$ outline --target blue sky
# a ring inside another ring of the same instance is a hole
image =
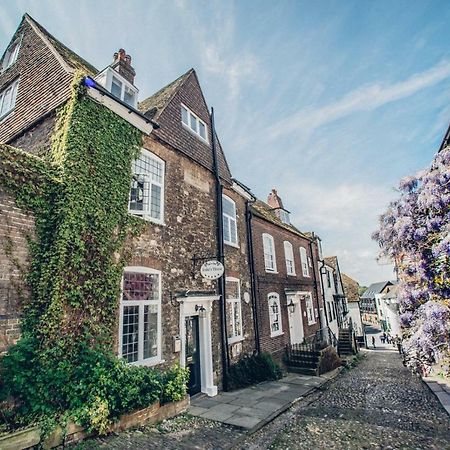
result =
[[[196,69],[208,103],[215,108],[217,128],[234,176],[252,188],[258,197],[265,199],[271,188],[276,187],[295,223],[301,230],[313,230],[321,236],[326,255],[338,254],[342,270],[364,284],[392,277],[392,266],[376,263],[377,247],[369,235],[377,228],[377,217],[396,194],[394,188],[401,177],[416,172],[427,165],[436,151],[450,120],[450,3],[446,1],[357,0],[323,1],[156,1],[126,1],[0,0],[0,48],[5,48],[23,13],[27,12],[64,43],[100,69],[109,64],[115,51],[122,46],[132,56],[142,100],[192,67]]]

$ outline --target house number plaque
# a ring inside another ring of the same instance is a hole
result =
[[[202,266],[201,267],[200,272],[203,278],[210,280],[215,280],[219,278],[223,275],[224,271],[224,268],[223,264],[219,261],[215,260],[209,260],[205,262],[204,262]]]

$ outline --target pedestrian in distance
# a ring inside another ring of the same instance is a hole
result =
[[[387,344],[390,344],[392,339],[391,335],[390,334],[389,332],[387,335]]]
[[[372,336],[372,345],[374,349],[376,348],[375,343],[375,338],[376,337]]]
[[[397,346],[398,351],[401,356],[402,353],[402,340],[398,335],[398,333],[395,338],[395,342]]]

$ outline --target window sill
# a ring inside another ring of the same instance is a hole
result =
[[[313,325],[317,323],[317,321],[311,322],[308,321],[308,326],[309,326]]]
[[[228,340],[228,344],[233,344],[244,341],[244,337],[243,336],[239,336],[237,337],[229,338]]]
[[[158,359],[153,359],[138,361],[132,363],[128,363],[131,365],[140,366],[144,366],[148,367],[158,365],[163,363],[166,361],[163,359]]]
[[[265,271],[266,273],[277,274],[278,274],[278,271],[270,270],[269,271],[266,267]]]
[[[224,240],[224,244],[228,246],[233,247],[238,249],[241,247],[238,244],[230,242]]]
[[[294,273],[288,273],[287,276],[294,277],[296,277],[296,274]]]
[[[284,334],[284,332],[280,331],[282,332],[271,333],[270,337],[272,338],[280,336]]]
[[[141,219],[147,222],[150,222],[154,224],[162,226],[166,226],[166,223],[163,221],[154,219],[149,215],[143,214],[139,214],[133,211],[129,210],[128,209],[128,213],[133,216]]]

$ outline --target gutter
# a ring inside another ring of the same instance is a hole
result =
[[[213,164],[215,180],[216,223],[216,234],[218,259],[225,267],[224,248],[223,227],[222,186],[220,176],[215,138],[214,109],[211,108],[210,120],[212,139],[212,148]],[[218,287],[220,298],[220,312],[221,334],[221,353],[223,373],[222,376],[222,385],[224,391],[228,391],[228,372],[230,359],[229,354],[227,330],[226,305],[226,293],[225,272],[218,280]]]
[[[98,84],[95,80],[88,76],[85,76],[82,81],[83,85],[87,87],[98,91],[101,96],[105,96],[110,99],[114,101],[127,109],[129,114],[133,114],[137,116],[148,124],[152,126],[152,128],[157,129],[161,126],[155,121],[147,117],[140,111],[136,109],[112,94],[106,89],[102,86]]]

